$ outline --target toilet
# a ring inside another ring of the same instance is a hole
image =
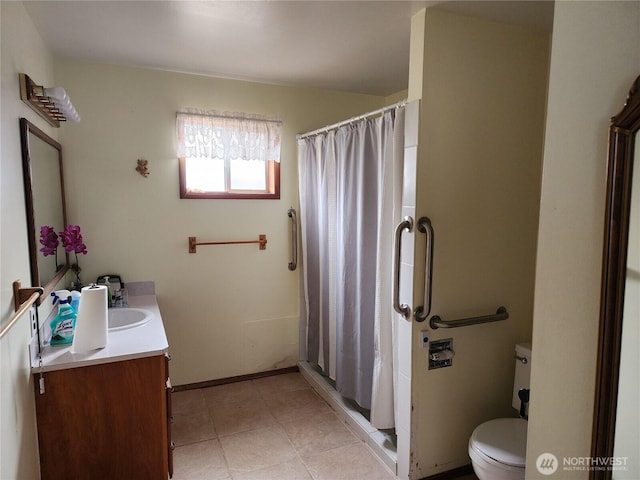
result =
[[[501,418],[488,421],[476,427],[470,438],[468,451],[475,474],[481,480],[523,480],[525,476],[525,460],[527,433],[527,421],[522,418]],[[518,390],[523,389],[529,389],[531,361],[531,343],[516,344],[514,384],[512,402],[513,407],[520,412],[521,402],[518,396]]]

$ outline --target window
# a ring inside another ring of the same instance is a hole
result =
[[[280,169],[281,121],[240,113],[228,113],[206,112],[190,109],[177,112],[176,130],[178,143],[180,190],[180,198],[227,199],[280,199]]]

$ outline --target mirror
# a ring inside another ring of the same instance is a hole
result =
[[[26,210],[32,286],[42,286],[44,290],[38,301],[39,306],[69,269],[68,255],[61,245],[45,254],[42,250],[41,237],[41,226],[51,226],[56,235],[66,227],[66,215],[64,195],[61,145],[27,120],[21,117],[20,123]]]
[[[629,226],[624,300],[618,388],[616,407],[616,418],[613,457],[625,459],[624,469],[613,473],[613,480],[634,480],[640,477],[640,421],[638,403],[638,396],[640,392],[640,356],[638,346],[640,342],[640,168],[635,168],[632,173],[631,188],[631,200]],[[639,135],[636,131],[634,158],[640,158],[640,143],[637,139]]]
[[[640,311],[640,197],[639,185],[640,168],[634,169],[634,161],[640,154],[636,140],[640,126],[640,75],[631,88],[626,104],[620,113],[612,118],[609,134],[609,148],[606,215],[603,262],[598,359],[592,445],[592,458],[612,459],[613,467],[590,471],[590,480],[618,480],[638,478],[638,429],[639,425],[637,396],[639,387],[638,350]]]

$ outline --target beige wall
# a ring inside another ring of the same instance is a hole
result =
[[[536,469],[535,463],[539,455],[546,452],[556,455],[562,464],[563,457],[590,456],[597,344],[608,131],[609,119],[621,109],[632,82],[640,71],[640,2],[557,2],[555,7],[541,201],[534,311],[532,385],[527,456],[527,478],[587,479],[588,471],[558,471],[552,476],[543,476]]]
[[[429,216],[435,230],[432,314],[449,320],[493,313],[501,305],[507,308],[511,317],[503,322],[446,330],[431,330],[430,341],[453,337],[455,356],[452,367],[428,371],[427,353],[416,340],[420,331],[430,327],[414,322],[412,383],[413,387],[413,478],[421,478],[468,464],[467,443],[474,428],[487,419],[516,415],[511,406],[515,343],[531,340],[535,260],[549,46],[549,35],[428,8],[424,16],[422,78],[411,76],[409,92],[421,91],[421,108],[418,156],[416,217]],[[414,306],[422,304],[424,236],[417,234]],[[422,18],[416,18],[413,27],[423,26]]]
[[[25,212],[19,124],[19,117],[25,117],[56,139],[58,133],[20,100],[19,93],[18,73],[25,72],[38,82],[51,84],[53,80],[53,59],[26,13],[22,4],[18,2],[0,2],[1,30],[1,147],[0,200],[1,204],[0,275],[0,294],[1,318],[3,325],[13,313],[13,300],[12,281],[20,279],[25,287],[31,286]],[[39,475],[34,403],[28,348],[30,337],[28,321],[25,315],[0,342],[0,479],[38,479]]]
[[[179,385],[293,366],[298,360],[298,271],[289,272],[290,231],[287,209],[297,205],[296,135],[383,106],[385,98],[317,90],[292,88],[141,69],[61,61],[56,62],[56,80],[66,88],[83,121],[60,130],[60,139],[65,148],[65,167],[69,222],[80,224],[89,253],[80,259],[85,284],[103,273],[120,273],[125,281],[154,279],[170,346],[172,381]],[[175,134],[175,113],[181,106],[274,115],[283,120],[281,200],[183,200],[179,198]],[[268,248],[261,252],[257,246],[200,246],[196,254],[188,254],[187,237],[196,236],[199,241],[252,240],[262,233],[267,234]],[[135,172],[137,158],[148,159],[150,175],[145,179]]]

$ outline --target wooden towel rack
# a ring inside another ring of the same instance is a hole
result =
[[[259,250],[266,250],[267,241],[266,234],[260,234],[258,240],[244,241],[232,241],[210,242],[197,242],[196,237],[189,237],[189,253],[197,253],[196,248],[199,245],[219,245],[242,244],[259,244]]]
[[[4,325],[0,331],[0,338],[2,338],[13,326],[21,317],[39,298],[44,292],[43,288],[39,287],[27,288],[21,288],[21,284],[20,280],[13,281],[14,301],[14,306],[15,312],[8,322]]]

